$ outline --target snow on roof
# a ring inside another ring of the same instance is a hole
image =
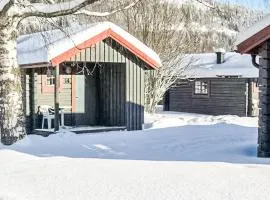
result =
[[[248,28],[240,33],[235,43],[237,45],[238,45],[245,41],[260,31],[269,26],[270,26],[270,14],[268,14],[261,20],[260,20],[253,25]]]
[[[111,30],[118,35],[123,38],[127,41],[133,46],[151,59],[159,66],[161,65],[161,61],[158,55],[152,50],[145,45],[140,41],[121,28],[114,24],[109,22],[102,22],[98,23],[70,27],[63,30],[55,30],[36,33],[20,36],[17,41],[17,46],[18,64],[21,65],[41,63],[48,63],[54,58],[92,38],[102,33],[107,30]]]
[[[225,55],[225,62],[221,64],[217,64],[216,61],[217,58],[216,53],[191,54],[186,55],[181,63],[190,63],[189,69],[185,71],[185,75],[189,78],[210,78],[224,76],[235,76],[249,78],[256,78],[260,75],[258,69],[254,67],[251,61],[251,56],[247,54],[240,54],[232,52],[227,52]]]
[[[215,52],[226,53],[226,50],[223,48],[219,48],[215,49]]]

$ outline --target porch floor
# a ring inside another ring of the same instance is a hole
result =
[[[98,133],[102,132],[117,131],[122,131],[126,130],[126,127],[122,126],[114,126],[110,127],[102,126],[86,126],[70,127],[66,126],[64,127],[60,127],[60,131],[63,130],[69,131],[77,134],[90,133]],[[46,137],[52,134],[56,134],[54,133],[54,129],[35,129],[33,132],[33,134],[37,135],[41,135]]]

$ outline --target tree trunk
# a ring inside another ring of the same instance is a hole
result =
[[[16,41],[17,36],[17,32],[16,28],[8,27],[4,27],[4,28],[0,26],[0,124],[1,142],[6,145],[10,145],[12,144],[25,135],[25,119],[23,109],[22,89],[21,80],[21,72],[17,62]]]

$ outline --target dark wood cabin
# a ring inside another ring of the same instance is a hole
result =
[[[71,34],[68,38],[64,36],[62,32],[57,30],[46,33],[50,44],[41,43],[36,45],[36,41],[40,41],[45,33],[23,36],[18,40],[19,60],[21,67],[25,73],[25,82],[26,112],[29,132],[41,128],[41,122],[42,116],[39,112],[39,106],[44,105],[49,105],[56,108],[59,107],[65,108],[65,126],[93,126],[122,127],[127,130],[142,130],[144,121],[144,71],[156,69],[161,63],[157,55],[151,50],[139,41],[117,26],[108,22],[104,22],[86,27],[77,29],[66,30]],[[55,116],[60,115],[57,112]],[[30,47],[34,47],[33,51]],[[38,51],[41,51],[40,56]]]
[[[195,113],[217,115],[223,115],[254,116],[258,116],[258,89],[257,85],[258,75],[258,71],[251,63],[249,55],[240,55],[236,53],[228,52],[218,52],[216,53],[211,53],[187,55],[187,57],[191,57],[195,61],[190,64],[188,72],[185,74],[188,79],[179,79],[174,86],[167,91],[164,97],[164,110],[169,111],[173,111]]]
[[[245,53],[251,55],[253,66],[259,68],[259,117],[258,140],[258,144],[257,155],[260,157],[270,157],[270,100],[269,96],[270,92],[270,75],[269,71],[270,67],[270,15],[268,15],[260,21],[256,23],[243,32],[239,34],[239,37],[236,43],[236,51],[242,54]]]

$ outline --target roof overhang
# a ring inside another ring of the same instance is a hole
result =
[[[157,62],[144,53],[139,49],[133,45],[111,29],[110,27],[108,30],[106,30],[99,34],[89,39],[78,45],[77,45],[63,53],[51,59],[51,62],[53,66],[57,65],[67,60],[71,57],[74,56],[82,50],[95,44],[109,37],[110,37],[117,42],[134,54],[136,56],[137,56],[146,63],[153,68],[156,69],[160,67],[160,63]]]
[[[45,65],[50,65],[55,66],[61,63],[69,60],[77,54],[83,50],[92,46],[102,41],[107,38],[111,38],[119,44],[125,48],[145,63],[151,68],[155,69],[159,68],[162,64],[160,59],[158,55],[151,49],[145,45],[140,41],[116,25],[109,22],[105,22],[101,23],[97,23],[85,28],[83,27],[76,29],[72,29],[75,27],[71,27],[71,31],[67,38],[65,35],[61,38],[62,32],[56,37],[52,34],[59,34],[53,30],[45,33],[50,37],[52,37],[57,38],[47,45],[43,42],[35,42],[39,40],[39,35],[42,35],[42,33],[31,34],[27,36],[23,36],[19,41],[21,48],[17,47],[17,54],[21,61],[19,63],[21,67],[28,68],[32,68]],[[36,47],[33,50],[33,44]],[[58,36],[61,39],[57,39]]]
[[[37,68],[46,67],[50,67],[53,65],[51,63],[47,62],[42,62],[44,63],[39,63],[25,64],[19,65],[20,67],[25,69],[30,68]]]
[[[265,16],[260,20],[255,23],[251,26],[241,32],[238,36],[237,40],[235,44],[236,48],[235,51],[239,53],[243,53],[257,55],[259,51],[258,51],[261,46],[262,46],[264,42],[270,39],[270,14],[268,14]]]
[[[253,35],[235,46],[238,48],[236,50],[236,52],[240,53],[253,54],[257,54],[258,52],[257,53],[258,48],[260,48],[263,43],[269,39],[270,39],[270,25],[266,27]]]

